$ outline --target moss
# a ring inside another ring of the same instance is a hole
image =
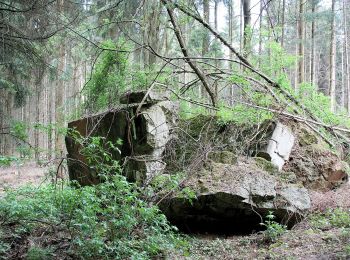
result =
[[[179,123],[180,127],[185,128],[190,136],[191,136],[196,139],[205,131],[207,135],[211,136],[215,136],[213,134],[219,130],[219,126],[217,124],[217,120],[215,117],[207,115],[199,115],[190,119],[182,120]],[[187,125],[188,127],[185,126]]]
[[[254,158],[258,167],[268,172],[269,173],[274,173],[278,172],[278,168],[269,161],[263,158],[259,157],[256,157]]]
[[[311,132],[304,128],[303,128],[299,131],[301,131],[299,138],[299,144],[302,146],[310,145],[319,143],[318,142],[318,139],[314,134],[310,133]]]
[[[283,171],[278,175],[282,178],[281,179],[289,183],[296,183],[297,181],[297,177],[295,173],[293,172],[287,172]]]
[[[216,152],[211,152],[208,154],[208,158],[211,160],[212,160],[217,163],[230,164],[235,164],[237,161],[237,156],[233,153],[229,151],[218,151]]]

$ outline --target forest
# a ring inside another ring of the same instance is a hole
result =
[[[308,259],[350,259],[350,212],[348,175],[350,167],[350,0],[0,0],[0,259]]]

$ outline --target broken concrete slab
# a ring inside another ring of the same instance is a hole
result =
[[[138,115],[136,115],[137,105],[122,108],[77,120],[69,123],[68,127],[79,132],[82,137],[91,136],[100,136],[104,138],[104,142],[112,141],[114,144],[120,139],[123,144],[119,147],[120,153],[113,154],[113,158],[123,164],[125,162],[124,174],[131,180],[141,182],[147,181],[157,174],[161,174],[166,165],[161,158],[166,145],[174,136],[173,129],[176,119],[178,105],[169,101],[142,105]],[[68,163],[70,178],[72,180],[76,180],[82,185],[88,185],[100,183],[98,173],[94,172],[93,167],[89,167],[87,160],[80,152],[82,147],[70,136],[66,136],[66,143],[68,154]]]
[[[128,176],[138,181],[142,180],[147,183],[150,180],[155,176],[162,173],[167,165],[161,159],[167,143],[173,138],[171,129],[176,120],[175,117],[177,105],[171,105],[172,102],[168,101],[168,103],[162,102],[141,109],[140,114],[141,121],[143,121],[145,130],[143,136],[144,142],[137,142],[137,144],[134,148],[134,152],[137,157],[129,158],[127,169]],[[165,110],[169,107],[175,111]],[[149,147],[148,151],[145,151],[145,147]]]
[[[290,155],[291,154],[295,139],[294,135],[289,127],[279,122],[277,122],[274,130],[271,137],[268,142],[267,146],[264,151],[259,152],[256,156],[264,158],[267,160],[271,161],[271,163],[277,167],[280,172],[284,165],[288,160]]]
[[[184,186],[196,192],[196,199],[189,200],[181,196],[174,195],[161,203],[161,208],[169,220],[181,228],[189,228],[191,233],[197,229],[202,229],[208,231],[209,226],[222,225],[219,223],[225,223],[224,229],[236,229],[243,232],[245,228],[251,230],[259,230],[264,217],[271,211],[276,217],[275,221],[292,226],[299,221],[311,206],[310,199],[308,192],[304,187],[298,185],[282,183],[274,176],[258,168],[251,158],[244,160],[240,159],[236,165],[218,163],[210,162],[206,169],[197,174],[190,175]]]

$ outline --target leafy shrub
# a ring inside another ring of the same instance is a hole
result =
[[[13,230],[13,240],[25,233],[33,233],[45,225],[57,227],[72,235],[72,241],[69,248],[77,258],[91,258],[118,259],[132,257],[151,258],[149,257],[160,255],[162,251],[176,247],[181,241],[175,233],[175,229],[169,225],[164,215],[155,207],[149,206],[139,198],[140,194],[135,186],[127,182],[124,177],[117,175],[107,179],[105,182],[94,187],[86,187],[74,188],[66,185],[62,190],[58,190],[52,185],[47,185],[38,189],[31,187],[22,188],[16,191],[9,191],[0,203],[0,218],[1,226],[14,225],[22,228]],[[5,243],[0,245],[3,251],[7,249]]]
[[[322,213],[313,214],[310,218],[312,226],[315,228],[322,229],[328,229],[333,227],[342,228],[350,228],[350,212],[347,210],[341,208],[338,208],[334,209],[328,209],[326,212]]]
[[[287,227],[275,221],[274,222],[275,217],[271,211],[270,211],[266,217],[266,219],[264,223],[261,223],[262,226],[266,227],[266,229],[263,233],[267,241],[275,242],[277,239],[279,237],[285,233],[287,229]]]
[[[32,247],[28,250],[26,259],[29,260],[47,260],[52,258],[52,253],[50,249],[48,248],[42,248],[34,246],[35,247]]]
[[[76,139],[84,145],[82,151],[101,178],[103,182],[95,186],[80,187],[76,182],[72,185],[64,185],[62,189],[56,189],[54,185],[44,185],[39,188],[25,187],[12,191],[8,191],[4,198],[0,200],[0,228],[5,227],[9,229],[7,241],[0,245],[0,250],[7,251],[6,243],[12,243],[25,240],[28,234],[34,236],[37,232],[42,236],[42,230],[53,237],[58,236],[58,230],[70,237],[67,250],[75,259],[90,259],[94,258],[105,259],[146,259],[162,256],[163,252],[176,249],[180,249],[184,242],[176,233],[176,229],[168,224],[166,217],[155,206],[151,206],[141,198],[144,197],[139,187],[135,184],[129,183],[121,173],[118,163],[112,159],[112,153],[118,150],[118,144],[106,143],[102,137],[92,137],[85,139]],[[28,255],[42,255],[47,248],[31,248]]]
[[[106,50],[102,52],[95,65],[93,71],[91,78],[87,83],[84,89],[85,94],[87,94],[87,100],[84,106],[91,111],[97,111],[108,107],[108,106],[117,102],[118,94],[126,88],[127,66],[128,68],[127,55],[123,52],[126,48],[121,46],[122,43],[118,45],[109,40],[103,43],[101,47],[108,49],[117,49],[121,51],[110,51]]]
[[[0,155],[0,166],[10,166],[12,162],[16,162],[20,161],[20,159],[16,157],[12,156],[6,156]]]

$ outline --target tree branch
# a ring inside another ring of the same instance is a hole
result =
[[[210,97],[212,103],[215,108],[216,105],[216,98],[208,83],[205,75],[195,64],[189,57],[187,49],[185,45],[181,31],[177,24],[171,4],[168,0],[162,0],[162,2],[165,6],[167,10],[169,17],[174,29],[174,32],[186,61],[197,75]]]

